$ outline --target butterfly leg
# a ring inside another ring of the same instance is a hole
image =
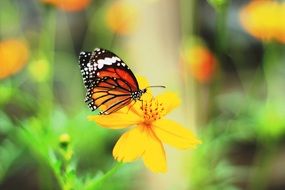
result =
[[[144,107],[143,100],[139,98],[138,100],[141,102],[141,109],[144,110],[144,108],[143,105]]]
[[[132,105],[128,106],[129,108],[127,112],[127,115],[128,113],[133,106],[135,105],[136,101],[136,99]]]

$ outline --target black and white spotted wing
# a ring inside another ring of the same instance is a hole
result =
[[[147,91],[144,89],[140,90],[137,80],[132,72],[128,67],[118,56],[113,53],[109,51],[104,49],[97,48],[92,52],[81,52],[79,57],[80,67],[83,79],[84,84],[87,90],[86,98],[85,100],[88,104],[88,105],[92,110],[96,110],[98,108],[102,109],[101,114],[110,114],[128,105],[134,100],[140,99],[141,95]]]

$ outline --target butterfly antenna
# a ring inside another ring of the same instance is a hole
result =
[[[161,85],[156,85],[152,86],[149,86],[144,89],[151,88],[155,87],[154,88],[158,87],[161,88],[167,88],[165,86]]]

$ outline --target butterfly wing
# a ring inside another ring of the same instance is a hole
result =
[[[99,107],[105,111],[99,112],[102,114],[110,114],[114,112],[131,103],[132,99],[129,90],[121,86],[120,86],[118,81],[121,81],[121,79],[117,79],[111,78],[107,77],[109,78],[104,78],[97,82],[97,83],[96,87],[92,88],[89,89],[87,93],[86,100],[86,101],[91,109],[93,110]]]
[[[92,69],[90,64],[89,63],[90,58],[92,54],[92,52],[81,52],[79,56],[79,63],[84,84],[86,88],[90,87],[92,85],[92,81],[96,80],[95,79],[93,76],[93,74],[89,71],[93,71],[90,69]]]
[[[100,112],[103,114],[109,114],[114,112],[131,103],[132,100],[131,93],[139,90],[139,86],[137,81],[134,75],[127,65],[116,55],[108,50],[96,48],[93,52],[81,52],[79,57],[80,65],[81,70],[85,87],[87,88],[86,101],[89,107],[93,110],[97,109],[99,107],[105,111]]]

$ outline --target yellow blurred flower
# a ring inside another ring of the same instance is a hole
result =
[[[41,0],[45,3],[53,5],[60,9],[65,11],[69,11],[73,12],[76,11],[80,11],[84,9],[90,4],[91,0]]]
[[[279,24],[280,29],[278,31],[276,36],[277,40],[278,41],[282,43],[285,43],[285,2],[283,2],[280,6],[280,18],[282,18],[280,22],[280,26]]]
[[[27,45],[23,40],[15,39],[7,39],[9,40],[0,41],[0,79],[2,79],[14,74],[21,70],[23,67],[27,62],[29,55],[29,50]]]
[[[40,59],[35,61],[34,61],[30,64],[29,65],[28,69],[30,74],[32,78],[38,82],[42,82],[47,80],[49,76],[50,72],[50,66],[47,60],[45,59]]]
[[[122,135],[116,144],[113,150],[113,155],[116,160],[123,162],[131,162],[141,157],[143,160],[147,168],[154,172],[167,172],[165,151],[162,142],[173,146],[180,149],[193,148],[198,144],[201,143],[190,130],[171,120],[163,118],[166,114],[179,105],[180,101],[176,95],[172,93],[165,93],[154,98],[152,97],[150,92],[142,97],[143,102],[137,102],[132,106],[124,108],[117,112],[107,115],[101,115],[89,116],[89,119],[96,122],[106,128],[118,129],[135,126]],[[139,83],[142,88],[148,87],[148,83],[139,77]]]
[[[240,17],[241,23],[244,28],[248,33],[257,38],[266,41],[276,40],[280,42],[285,42],[285,4],[280,2],[274,1],[262,0],[256,1],[252,1],[247,5],[240,11]]]
[[[186,49],[182,52],[181,59],[182,63],[187,65],[186,66],[189,70],[194,78],[198,81],[202,83],[206,83],[210,81],[213,77],[216,69],[217,64],[217,60],[213,54],[208,48],[203,45],[193,45],[193,46],[189,48],[184,48]]]
[[[69,144],[71,140],[70,135],[66,133],[64,133],[60,135],[59,140],[60,144]]]
[[[106,15],[106,19],[107,25],[113,32],[121,35],[125,35],[130,33],[133,32],[137,23],[138,12],[136,8],[131,4],[125,3],[120,1],[111,5],[107,11]]]

